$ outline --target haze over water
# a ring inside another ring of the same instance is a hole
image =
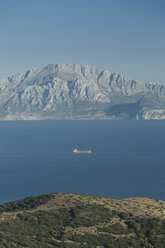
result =
[[[54,192],[78,193],[119,198],[125,198],[137,196],[148,197],[165,200],[165,121],[19,121],[15,122],[0,122],[0,203],[6,202],[23,198],[28,196]],[[74,148],[82,150],[90,149],[94,152],[91,154],[72,154]]]

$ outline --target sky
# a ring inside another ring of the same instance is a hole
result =
[[[0,0],[0,79],[34,68],[45,66],[52,63],[74,63],[91,65],[100,68],[109,70],[112,72],[119,72],[128,77],[145,82],[151,82],[165,83],[165,0]]]

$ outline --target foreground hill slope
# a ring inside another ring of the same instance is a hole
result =
[[[124,248],[133,247],[151,247],[161,248],[165,247],[165,202],[157,200],[144,198],[120,199],[105,198],[73,194],[62,194],[56,193],[27,198],[19,201],[5,204],[0,206],[0,247],[17,248],[21,247],[38,248],[64,247],[71,248],[112,247],[120,247]]]
[[[0,80],[0,120],[26,119],[99,119],[119,119],[123,118],[136,119],[165,119],[165,86],[154,83],[143,83],[139,81],[129,79],[118,73],[112,73],[107,70],[103,70],[88,66],[83,66],[75,64],[52,64],[45,67],[37,69],[33,69],[23,73],[8,78],[4,80]]]

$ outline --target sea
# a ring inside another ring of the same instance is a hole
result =
[[[105,120],[97,120],[53,121],[0,121],[0,204],[24,198],[30,196],[54,192],[85,194],[99,196],[117,198],[146,197],[165,200],[165,121],[142,121],[120,120],[115,121]],[[76,147],[79,150],[92,150],[92,154],[74,154],[73,151]]]

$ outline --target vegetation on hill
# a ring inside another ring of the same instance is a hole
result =
[[[104,248],[109,248],[118,247],[125,248],[129,247],[160,248],[165,248],[165,202],[156,200],[144,198],[121,199],[104,198],[74,194],[62,194],[56,193],[27,198],[23,200],[5,204],[0,206],[0,248],[49,248],[53,247],[66,248],[89,248],[93,247]]]

